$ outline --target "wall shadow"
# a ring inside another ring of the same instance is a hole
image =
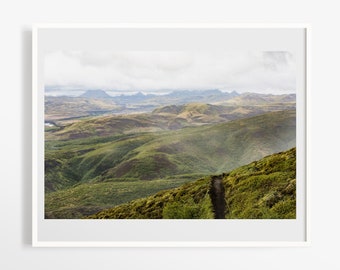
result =
[[[22,225],[21,238],[24,245],[32,245],[32,116],[31,118],[32,112],[32,30],[29,28],[23,28],[21,34],[21,106],[22,110],[21,115],[21,123],[23,131],[21,135],[22,152],[21,161],[23,168],[21,174],[21,192],[22,204],[21,211]]]

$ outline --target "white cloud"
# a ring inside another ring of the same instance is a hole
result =
[[[169,52],[158,51],[150,52],[100,52],[54,51],[45,56],[45,86],[58,86],[65,89],[91,89],[96,88],[129,92],[142,91],[146,92],[165,91],[180,89],[217,89],[229,91],[235,90],[239,92],[249,91],[266,93],[271,92],[295,92],[295,67],[293,55],[287,52],[224,52],[218,51],[214,52],[198,51],[187,52],[183,51]]]

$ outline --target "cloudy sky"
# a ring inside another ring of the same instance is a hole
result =
[[[294,58],[289,52],[205,52],[201,51],[191,52],[178,51],[174,52],[145,52],[94,52],[72,51],[57,51],[46,54],[44,66],[45,88],[51,92],[56,90],[71,91],[94,89],[100,89],[114,91],[118,94],[124,93],[128,94],[140,91],[147,93],[164,93],[176,90],[196,90],[219,89],[223,91],[270,93],[294,93],[296,81]]]

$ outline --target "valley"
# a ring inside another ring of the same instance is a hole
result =
[[[115,209],[162,194],[174,189],[193,185],[202,181],[206,193],[209,185],[201,179],[211,179],[212,175],[221,175],[266,156],[293,148],[296,144],[296,126],[295,95],[272,95],[225,93],[213,90],[204,92],[200,91],[187,91],[172,93],[162,96],[137,94],[133,96],[110,97],[101,92],[90,92],[77,97],[47,97],[45,101],[45,149],[45,218],[83,218],[87,216],[102,218],[106,209]],[[145,214],[134,209],[136,216],[121,213],[117,216],[108,215],[108,218],[174,218],[171,209],[185,202],[181,199],[157,211],[162,215]],[[204,205],[198,218],[213,218],[210,196],[201,198]],[[197,200],[187,199],[186,204],[196,208]],[[238,218],[241,214],[230,214],[226,215],[231,218]],[[231,191],[222,180],[226,194]],[[200,189],[199,185],[193,188],[201,195]],[[234,200],[240,200],[235,194]]]

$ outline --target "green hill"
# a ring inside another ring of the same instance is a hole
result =
[[[190,219],[197,218],[201,219],[210,218],[216,218],[217,213],[222,211],[223,217],[229,219],[292,219],[296,218],[296,148],[290,150],[271,155],[225,174],[207,177],[181,186],[177,188],[160,192],[152,196],[146,198],[140,199],[105,210],[87,217],[93,219],[160,219],[165,218]]]
[[[270,113],[254,117],[221,124],[185,128],[177,131],[162,133],[152,139],[144,144],[130,151],[129,154],[121,163],[102,174],[102,179],[119,178],[135,178],[147,180],[161,178],[171,175],[178,175],[192,173],[200,173],[205,174],[220,173],[237,167],[269,154],[287,149],[295,146],[295,111],[285,111],[281,112]]]
[[[143,132],[139,131],[123,134],[109,133],[105,136],[94,136],[87,138],[78,138],[63,140],[45,141],[45,212],[47,218],[78,218],[136,199],[152,195],[159,191],[175,187],[194,180],[205,175],[219,174],[230,170],[273,153],[285,150],[295,146],[295,111],[282,111],[268,113],[254,117],[222,123],[183,128],[178,130],[154,131]],[[87,120],[82,127],[81,122],[77,123],[79,129],[89,130]],[[95,121],[102,121],[102,126],[108,126],[111,120],[106,123],[106,116]]]
[[[295,109],[295,102],[289,103],[280,103],[248,104],[240,104],[234,103],[219,105],[199,103],[192,103],[180,105],[171,105],[158,108],[151,113],[154,115],[160,115],[164,117],[168,117],[171,121],[182,123],[181,121],[185,121],[188,123],[219,123],[258,115],[273,111],[291,110]]]
[[[269,112],[288,110],[295,110],[295,103],[270,104],[252,105],[217,105],[198,103],[191,103],[182,105],[171,105],[158,108],[149,113],[134,113],[115,115],[105,115],[89,117],[79,117],[73,117],[51,121],[55,126],[52,128],[46,127],[45,141],[58,140],[64,140],[84,138],[90,138],[95,136],[100,137],[129,134],[140,132],[150,132],[176,130],[191,126],[198,126],[217,123],[224,123],[233,120],[241,119],[263,114]],[[82,112],[81,108],[86,108],[91,104],[110,101],[110,99],[91,99],[86,105],[79,104],[79,112]],[[46,109],[45,117],[45,121],[53,119],[48,116],[51,108]],[[100,111],[92,110],[92,115],[96,115]],[[69,110],[65,109],[58,112],[62,113]],[[77,106],[76,102],[72,105]],[[106,108],[103,107],[103,113]],[[80,103],[81,98],[78,98]]]
[[[69,187],[75,184],[93,181],[110,181],[115,179],[132,180],[147,180],[167,178],[179,178],[183,175],[194,174],[195,178],[199,174],[204,175],[224,172],[245,164],[269,154],[287,149],[295,146],[295,111],[284,111],[270,113],[250,118],[219,124],[185,128],[176,131],[154,132],[112,136],[103,138],[79,139],[46,142],[45,153],[45,176],[46,190],[51,191]]]

